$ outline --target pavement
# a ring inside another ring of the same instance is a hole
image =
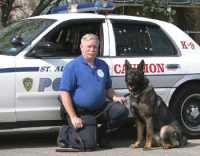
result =
[[[104,149],[96,151],[90,152],[56,152],[56,140],[58,132],[59,127],[39,127],[37,128],[20,129],[4,130],[0,130],[0,156],[58,156],[65,156],[63,155],[72,156],[123,156],[134,156],[132,155],[141,156],[182,156],[199,156],[200,152],[200,138],[194,139],[189,139],[188,144],[184,147],[165,150],[159,147],[153,149],[145,152],[142,148],[134,149],[129,147],[131,143],[135,140],[135,129],[131,128],[122,129],[116,132],[109,138],[111,144],[113,148],[111,149]]]

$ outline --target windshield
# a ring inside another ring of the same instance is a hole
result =
[[[49,19],[28,19],[18,22],[15,23],[1,30],[0,31],[0,55],[10,55],[14,56],[16,55],[31,42],[41,33],[48,27],[55,22],[55,20]],[[24,44],[24,45],[17,46],[11,43],[11,42],[14,37],[19,37],[23,40]]]

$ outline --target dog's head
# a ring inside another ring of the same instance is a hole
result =
[[[125,81],[129,90],[130,93],[134,93],[135,94],[140,92],[148,85],[148,81],[145,77],[144,73],[144,69],[145,63],[143,59],[139,64],[137,68],[132,68],[132,67],[128,60],[125,60]]]

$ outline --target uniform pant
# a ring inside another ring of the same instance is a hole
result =
[[[129,112],[126,106],[117,102],[107,102],[106,106],[102,110],[94,111],[89,111],[85,109],[81,108],[75,108],[77,115],[81,117],[83,115],[88,115],[86,114],[92,115],[96,118],[96,122],[101,124],[101,126],[98,131],[98,136],[97,136],[99,144],[104,144],[102,140],[108,137],[106,135],[110,132],[112,132],[118,129],[122,124],[128,117]],[[68,117],[66,119],[67,115],[65,115],[65,121],[68,121],[68,124],[72,126],[72,124]]]
[[[97,121],[98,123],[102,123],[102,126],[109,131],[112,131],[120,127],[124,121],[128,118],[128,114],[129,112],[126,106],[117,102],[108,102],[105,108],[98,114],[97,115]]]

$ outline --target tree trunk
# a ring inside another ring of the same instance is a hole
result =
[[[16,1],[14,0],[5,0],[4,2],[6,3],[2,5],[4,6],[1,7],[1,18],[2,26],[4,26],[4,27],[8,25],[8,21],[10,14],[10,13],[12,9],[13,3]]]
[[[55,0],[40,0],[39,4],[38,5],[35,9],[31,16],[36,16],[41,14],[43,10],[47,8],[51,3],[52,2]],[[55,6],[59,5],[60,2],[64,0],[56,0],[54,3]]]
[[[40,0],[39,4],[38,5],[34,11],[31,16],[35,16],[40,15],[43,10],[47,7],[48,7],[48,5],[54,0]]]

